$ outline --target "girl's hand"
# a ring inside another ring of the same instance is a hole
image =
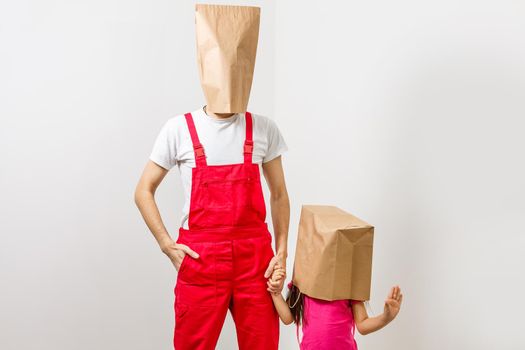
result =
[[[270,278],[270,280],[275,281],[280,281],[285,279],[286,277],[286,273],[285,269],[277,265],[276,265],[272,274]]]
[[[385,301],[383,317],[385,318],[386,323],[392,321],[397,315],[399,313],[403,297],[399,286],[395,286],[391,288],[391,289]]]
[[[268,286],[267,290],[271,293],[275,295],[279,295],[282,291],[284,283],[285,277],[286,279],[286,270],[278,265],[275,265],[273,272],[271,276],[267,282],[267,286]]]

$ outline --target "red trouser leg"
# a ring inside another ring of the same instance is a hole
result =
[[[235,274],[234,279],[231,310],[237,333],[238,344],[240,350],[277,350],[279,338],[279,319],[266,285],[264,274],[269,262],[274,254],[271,247],[271,237],[263,237],[261,238],[246,239],[234,241],[234,248]]]
[[[185,257],[180,268],[175,289],[175,318],[174,349],[179,350],[211,350],[215,349],[231,299],[231,281],[224,279],[224,272],[219,274],[219,270],[229,269],[231,274],[231,244],[215,243],[189,243],[188,245],[201,256],[196,260],[188,256]]]
[[[276,350],[278,346],[279,330],[279,319],[266,285],[264,273],[273,255],[270,235],[258,237],[211,243],[185,243],[200,255],[199,259],[193,259],[188,256],[185,257],[179,271],[175,293],[175,312],[176,316],[174,344],[176,350],[206,350],[215,348],[229,305],[236,326],[239,350]]]
[[[180,305],[175,304],[175,311],[176,315],[175,320],[174,350],[210,350],[215,349],[225,318],[228,307],[227,305],[207,306],[202,306],[204,307]]]

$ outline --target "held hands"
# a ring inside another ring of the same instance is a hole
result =
[[[267,284],[268,288],[266,289],[273,295],[280,295],[284,285],[284,283],[286,276],[286,272],[284,268],[277,264],[275,266],[274,264],[274,269],[272,274],[270,278],[268,279]]]
[[[188,255],[192,258],[197,259],[200,255],[187,246],[183,244],[179,244],[173,241],[173,239],[161,244],[161,249],[170,259],[177,271],[178,271],[186,255]]]
[[[272,294],[276,295],[280,294],[283,288],[286,275],[282,278],[277,280],[270,278],[273,274],[276,268],[280,268],[284,270],[285,275],[285,267],[286,265],[281,253],[280,255],[279,253],[273,257],[268,265],[268,267],[265,272],[264,277],[268,279],[267,285],[268,285],[267,290]]]
[[[391,289],[385,301],[384,308],[383,317],[386,323],[392,321],[397,315],[399,313],[403,297],[399,286],[395,286],[391,288]]]

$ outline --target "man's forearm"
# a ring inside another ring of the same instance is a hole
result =
[[[155,201],[153,193],[145,190],[137,190],[135,194],[135,202],[146,224],[158,243],[161,249],[172,240],[163,222],[159,211]]]
[[[277,195],[272,195],[270,199],[271,212],[275,238],[275,247],[276,253],[282,260],[284,264],[287,257],[287,244],[290,215],[290,207],[288,195],[285,193]]]

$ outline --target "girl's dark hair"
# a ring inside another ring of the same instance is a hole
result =
[[[294,322],[299,326],[303,320],[304,308],[304,299],[303,295],[298,288],[294,285],[292,285],[287,294],[286,301],[294,318]]]

